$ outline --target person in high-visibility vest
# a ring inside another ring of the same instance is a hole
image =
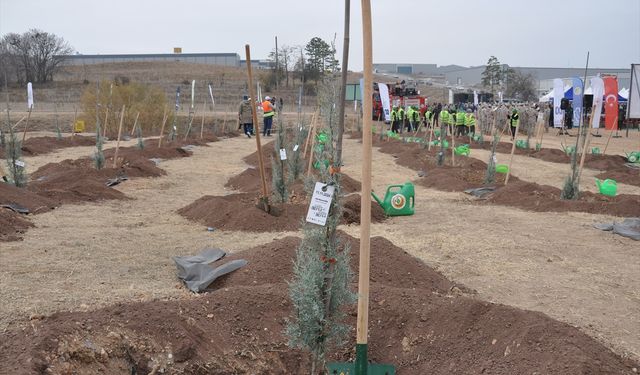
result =
[[[512,140],[515,138],[516,130],[519,125],[519,115],[518,110],[514,107],[511,114],[506,116],[509,120],[510,127],[512,136]]]
[[[432,112],[428,106],[427,109],[424,114],[424,118],[425,126],[426,129],[430,128],[430,125],[432,116]]]
[[[446,135],[446,130],[450,120],[451,115],[447,109],[447,107],[443,107],[439,115],[439,120],[442,130],[441,138],[443,136],[443,140]]]
[[[465,122],[465,113],[462,108],[461,106],[456,113],[455,115],[456,135],[457,136],[465,135],[466,131]]]
[[[271,131],[273,119],[275,112],[273,104],[270,97],[266,96],[262,104],[263,114],[264,127],[263,132],[263,136],[271,136]]]
[[[398,116],[397,121],[398,119],[399,129],[400,133],[402,133],[404,129],[405,119],[406,121],[405,111],[403,107],[399,105],[398,110]]]
[[[407,118],[408,120],[407,125],[407,129],[410,133],[411,132],[415,130],[419,122],[419,111],[412,106],[407,107]]]
[[[398,110],[397,106],[394,106],[392,110],[390,115],[391,119],[391,131],[395,133],[399,133],[399,123]]]
[[[472,110],[468,108],[465,118],[465,125],[467,129],[470,134],[475,135],[475,124],[476,122],[474,114]]]

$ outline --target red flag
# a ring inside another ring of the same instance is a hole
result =
[[[604,104],[605,108],[605,128],[608,130],[616,130],[618,122],[618,85],[616,77],[603,77],[605,92]]]

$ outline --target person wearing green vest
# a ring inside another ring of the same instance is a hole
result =
[[[443,107],[440,113],[439,120],[442,129],[441,132],[441,137],[446,137],[446,130],[450,120],[451,115],[450,114],[446,107]]]
[[[457,136],[465,135],[466,131],[465,122],[465,114],[461,106],[456,113],[455,115],[456,135]]]
[[[398,110],[398,118],[399,132],[402,133],[404,129],[405,119],[406,121],[405,111],[403,107],[399,105]]]
[[[516,130],[519,125],[519,115],[518,110],[514,107],[512,111],[511,115],[506,115],[509,120],[510,127],[512,136],[512,140],[514,140],[516,132]]]
[[[415,131],[419,123],[420,119],[419,111],[413,106],[409,106],[407,109],[407,120],[408,118],[407,126],[407,130],[410,132]]]
[[[474,114],[471,109],[468,109],[465,118],[465,124],[467,128],[468,132],[470,132],[470,134],[475,135],[475,124],[476,122]]]
[[[425,112],[424,120],[426,129],[430,128],[431,124],[432,112],[428,107],[427,110]]]
[[[398,119],[399,119],[398,114],[398,110],[397,106],[394,106],[391,112],[391,131],[395,133],[398,133],[399,122]]]

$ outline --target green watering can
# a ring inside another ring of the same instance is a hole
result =
[[[568,155],[572,155],[575,151],[575,146],[568,146],[564,148],[565,153]]]
[[[386,135],[387,135],[388,138],[399,139],[400,139],[400,138],[399,134],[396,133],[392,131],[387,131]]]
[[[454,151],[456,155],[460,155],[469,156],[470,152],[469,145],[465,144],[463,145],[457,146]]]
[[[380,200],[372,190],[371,195],[382,208],[387,216],[406,216],[414,214],[414,205],[415,193],[414,184],[408,182],[401,185],[391,185],[387,188],[384,200]]]
[[[509,171],[509,167],[506,165],[502,164],[498,164],[497,166],[496,164],[496,172],[505,174]]]
[[[316,140],[318,144],[323,145],[328,141],[328,135],[324,132],[320,132],[320,133],[316,135]]]
[[[612,196],[610,197],[616,196],[617,190],[617,183],[616,181],[611,179],[607,179],[603,181],[596,178],[595,181],[600,193],[606,196]]]
[[[328,168],[329,166],[329,161],[327,160],[322,160],[321,162],[316,160],[317,161],[314,161],[312,166],[313,166],[314,169],[320,169],[321,165],[324,164],[325,168]]]
[[[440,144],[441,143],[437,140],[435,140],[431,142],[432,146],[439,146]],[[446,140],[444,140],[444,147],[446,150],[449,146],[449,142]]]
[[[541,149],[541,143],[536,143],[536,148],[535,146],[536,151],[540,151]]]
[[[481,135],[477,134],[474,134],[472,137],[473,141],[477,141],[476,142],[480,140],[481,139]]]
[[[520,149],[525,149],[529,148],[528,142],[525,140],[516,140],[516,147]]]
[[[627,159],[630,163],[636,163],[640,162],[640,151],[636,152],[626,153]]]
[[[439,132],[441,131],[437,129],[433,131],[435,132],[434,133],[435,137],[439,137],[441,132]]]
[[[591,153],[594,155],[600,155],[600,148],[598,147],[594,147],[591,149]]]

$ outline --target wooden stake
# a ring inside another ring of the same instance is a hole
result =
[[[512,146],[508,168],[507,173],[505,177],[505,186],[507,185],[510,176],[513,159],[514,154],[516,146],[516,142],[518,134],[519,128],[519,123],[517,127],[516,125],[516,129],[514,137],[512,141]]]
[[[32,109],[32,107],[29,107],[29,109],[28,113],[24,130],[22,140],[22,144],[24,144],[26,138],[27,128],[28,130],[29,120],[31,115]]]
[[[125,112],[125,105],[123,105],[121,113],[117,139],[116,148],[114,154],[113,168],[116,168],[117,164],[117,159],[119,148],[120,141],[124,118]]]
[[[206,100],[203,104],[202,119],[201,124],[200,139],[203,139],[203,135],[204,127],[205,118]]]
[[[313,133],[315,129],[316,119],[319,113],[317,108],[316,110],[312,116],[310,127],[304,147],[303,154],[306,157],[308,146]]]
[[[136,115],[134,122],[134,124],[132,128],[130,136],[133,136],[137,125],[139,116],[139,112],[137,112]]]
[[[602,155],[605,155],[609,144],[609,142],[611,138],[613,133],[613,128],[610,132]],[[617,125],[618,118],[617,114],[615,118],[615,122]]]
[[[453,131],[451,134],[452,142],[451,146],[452,148],[452,166],[455,166],[455,134]]]
[[[357,324],[356,331],[356,357],[355,370],[357,374],[366,374],[368,365],[367,356],[368,317],[369,299],[370,255],[371,181],[372,143],[371,123],[373,79],[372,48],[372,29],[370,0],[362,0],[363,50],[364,89],[363,106],[364,120],[363,118],[362,168],[361,214],[360,233],[360,246],[358,288]]]
[[[12,130],[16,128],[20,123],[26,119],[26,116],[23,116],[16,124],[12,126]]]
[[[165,127],[166,122],[168,119],[168,117],[167,108],[165,104],[163,115],[163,118],[161,126],[161,128],[159,136],[158,148],[161,147],[162,140],[163,136],[163,132]]]
[[[579,186],[580,177],[582,172],[586,156],[590,142],[591,134],[592,121],[593,115],[589,123],[589,129],[587,129],[587,133],[583,148],[576,180],[575,182],[576,186]],[[584,127],[587,124],[583,124]],[[595,110],[595,105],[594,108]],[[593,109],[592,112],[593,114]]]
[[[74,137],[76,132],[75,131],[75,126],[77,119],[77,107],[74,106],[74,119],[72,125],[72,129],[71,134],[72,132],[72,137]]]
[[[260,126],[257,119],[257,110],[255,102],[256,94],[253,85],[249,43],[245,45],[246,60],[248,75],[248,83],[250,90],[251,104],[254,126],[256,134],[256,142],[259,166],[261,179],[262,195],[261,199],[264,204],[263,208],[266,212],[270,211],[267,186],[266,180],[266,176],[263,159],[260,137]],[[225,123],[226,121],[226,112],[225,114]]]

